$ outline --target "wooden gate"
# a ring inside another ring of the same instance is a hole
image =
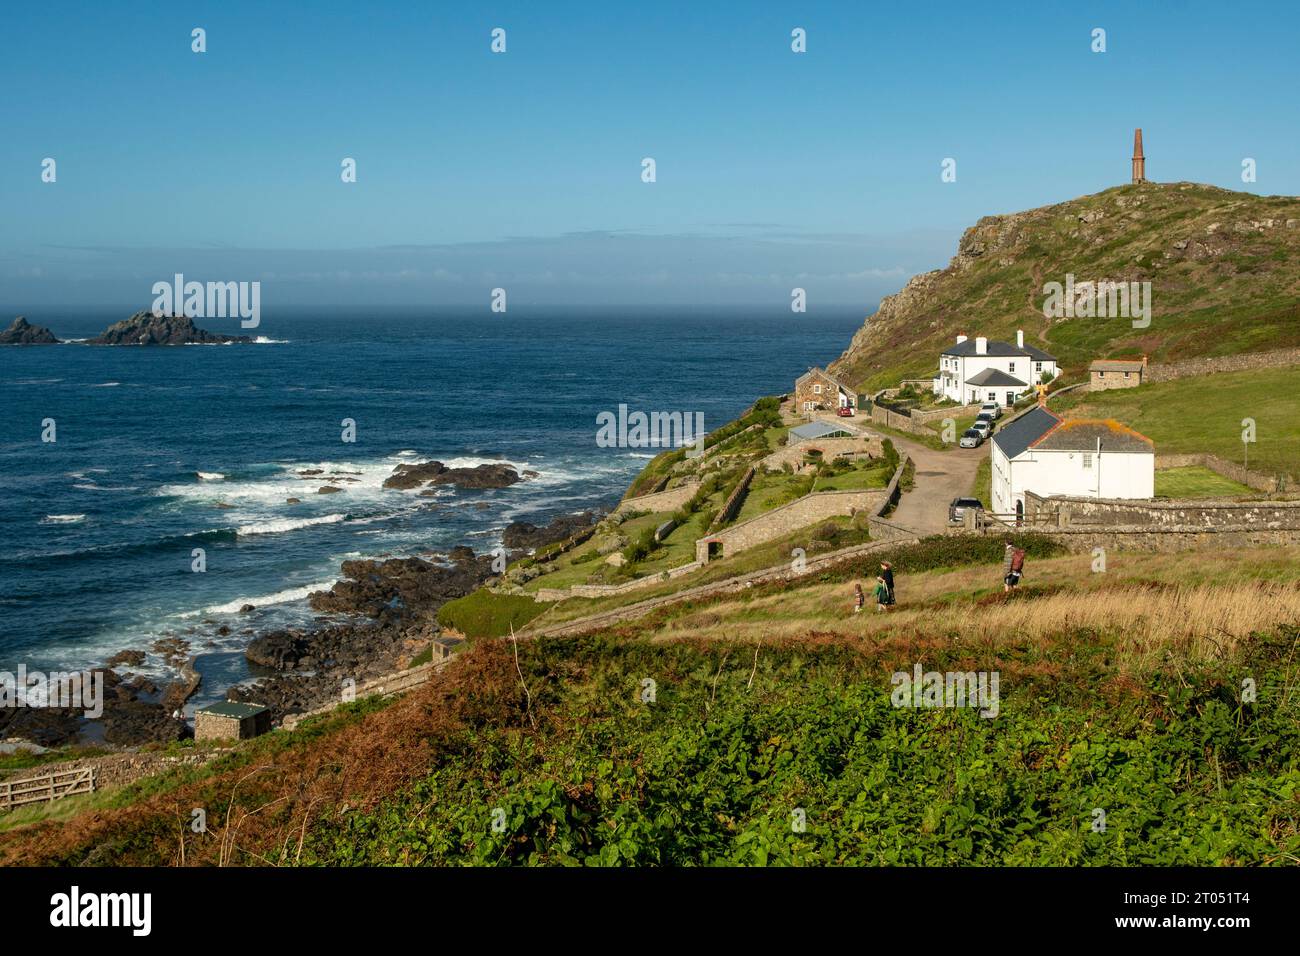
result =
[[[93,766],[79,769],[60,771],[18,779],[0,781],[0,810],[5,810],[27,804],[52,801],[76,794],[92,793],[95,788],[95,771]]]

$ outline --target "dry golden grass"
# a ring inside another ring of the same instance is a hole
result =
[[[994,579],[1001,571],[986,566],[899,578],[899,606],[882,614],[870,602],[861,614],[851,613],[851,584],[818,585],[750,599],[732,599],[690,612],[663,624],[657,637],[761,640],[800,637],[812,630],[875,642],[906,635],[997,644],[1005,642],[1043,642],[1080,633],[1093,633],[1113,639],[1122,658],[1117,663],[1123,670],[1141,670],[1156,665],[1168,650],[1192,661],[1230,655],[1250,634],[1300,622],[1300,589],[1296,584],[1294,548],[1255,552],[1225,552],[1212,555],[1156,555],[1131,555],[1115,561],[1106,574],[1091,574],[1091,556],[1079,555],[1038,562],[1032,570],[1031,584],[1007,598]]]

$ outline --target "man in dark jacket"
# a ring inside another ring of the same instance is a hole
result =
[[[880,577],[884,580],[888,593],[888,604],[891,605],[895,604],[895,592],[894,577],[891,563],[883,560],[880,564],[881,572]]]

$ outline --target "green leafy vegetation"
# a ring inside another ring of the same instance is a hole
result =
[[[442,626],[452,628],[470,637],[501,637],[509,634],[512,628],[518,631],[548,608],[554,602],[538,602],[527,596],[497,593],[481,588],[466,596],[447,602],[437,611],[437,620]]]
[[[1199,667],[1175,660],[1134,684],[1111,680],[1108,640],[1065,635],[1048,647],[1010,643],[994,658],[976,649],[926,647],[923,667],[937,671],[1000,670],[1000,712],[990,720],[969,709],[917,709],[893,706],[890,675],[920,659],[915,648],[879,649],[811,640],[761,644],[623,641],[605,637],[541,641],[520,659],[539,727],[488,725],[474,730],[471,748],[447,754],[420,780],[368,812],[323,815],[311,828],[303,860],[310,864],[561,865],[1279,865],[1300,851],[1300,729],[1286,691],[1297,679],[1295,631],[1257,635],[1237,659]],[[1242,703],[1238,691],[1247,676],[1260,687],[1257,703]],[[641,700],[646,677],[655,681],[654,703]]]

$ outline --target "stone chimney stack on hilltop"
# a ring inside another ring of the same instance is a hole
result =
[[[1145,175],[1145,161],[1141,128],[1137,128],[1135,132],[1134,145],[1134,151],[1132,159],[1132,184],[1138,184],[1147,182]]]

